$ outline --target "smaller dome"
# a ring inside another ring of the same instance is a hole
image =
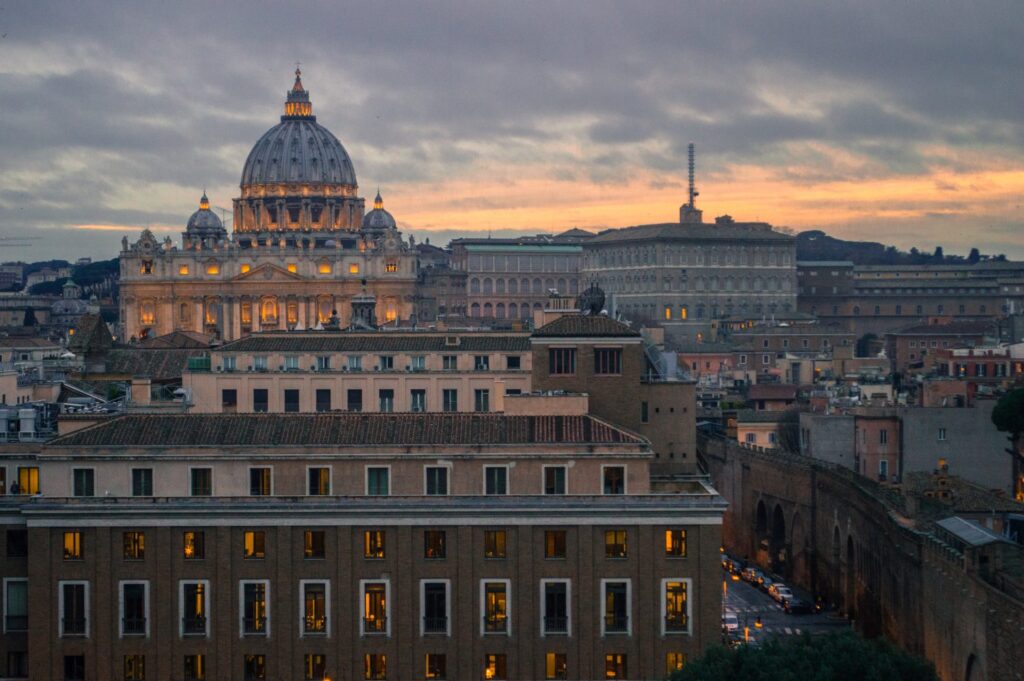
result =
[[[204,191],[197,211],[192,214],[187,223],[187,235],[199,238],[206,238],[211,237],[222,238],[227,236],[221,220],[210,208],[209,200]]]
[[[383,208],[383,201],[378,189],[374,204],[374,209],[364,215],[362,226],[364,230],[394,230],[398,228],[395,220],[391,214]]]

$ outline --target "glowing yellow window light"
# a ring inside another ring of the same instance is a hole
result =
[[[179,275],[188,275],[189,273],[189,267],[187,264],[183,264],[179,266]]]
[[[296,273],[297,269],[296,265],[294,263],[291,263],[287,264],[287,271],[291,273]]]
[[[684,306],[680,308],[680,319],[682,320],[686,320],[688,315],[688,310],[686,306]]]
[[[386,272],[397,272],[397,263],[395,262],[390,262],[386,263]]]
[[[360,268],[359,270],[359,265],[355,263],[353,263],[349,265],[349,273],[352,274],[359,274]]]
[[[330,263],[323,262],[319,264],[318,270],[320,274],[330,274],[332,270]]]
[[[212,263],[207,266],[206,271],[208,275],[218,275],[220,272],[220,268],[218,263]]]
[[[672,311],[670,306],[665,306],[664,311],[664,315],[666,320],[671,320],[672,316]]]
[[[242,264],[241,267],[241,273],[246,273],[250,272],[251,266],[248,264]]]

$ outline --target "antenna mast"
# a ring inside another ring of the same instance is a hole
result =
[[[689,185],[689,205],[691,209],[695,209],[695,199],[698,194],[695,188],[695,144],[691,141],[688,145],[688,163]]]

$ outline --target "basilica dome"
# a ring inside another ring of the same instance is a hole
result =
[[[221,220],[210,208],[209,200],[204,192],[200,200],[199,209],[192,214],[187,222],[186,236],[199,239],[212,238],[219,239],[225,237],[226,233]]]
[[[363,219],[362,226],[364,231],[374,231],[395,230],[397,227],[396,222],[392,215],[383,206],[383,201],[378,189],[374,204],[374,209],[367,213]]]

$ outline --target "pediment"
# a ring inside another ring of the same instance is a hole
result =
[[[301,281],[305,278],[295,273],[293,273],[282,267],[268,263],[264,263],[255,267],[248,272],[240,274],[234,277],[231,281],[247,281],[252,280],[273,282],[274,281]]]

